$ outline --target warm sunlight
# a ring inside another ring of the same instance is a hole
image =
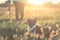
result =
[[[60,2],[60,0],[28,0],[28,3],[32,4],[41,5],[42,5],[47,2],[52,2],[50,3],[56,4]]]
[[[50,0],[50,2],[54,4],[58,4],[60,1],[60,0]]]
[[[60,1],[60,0],[26,0],[29,2],[27,3],[34,4],[41,5],[45,3],[50,1],[50,2],[54,4],[58,4]],[[0,0],[0,3],[3,3],[8,0]]]
[[[8,0],[0,0],[0,3],[3,3]]]
[[[41,5],[49,1],[47,0],[28,0],[28,3],[39,5]]]

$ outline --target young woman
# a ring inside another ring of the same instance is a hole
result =
[[[16,11],[16,15],[15,13],[16,19],[17,21],[22,20],[23,20],[24,14],[24,8],[26,1],[27,0],[13,0],[15,5]]]

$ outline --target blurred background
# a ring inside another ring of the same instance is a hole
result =
[[[37,22],[41,25],[43,25],[44,27],[47,27],[50,26],[54,28],[58,26],[60,27],[60,0],[27,0],[27,2],[25,3],[25,7],[24,7],[24,19],[28,18],[29,20],[30,18],[37,18]],[[6,36],[6,37],[12,35],[12,34],[16,34],[19,35],[21,33],[21,34],[25,32],[27,26],[23,20],[21,23],[14,21],[15,20],[15,4],[12,5],[12,4],[10,4],[10,1],[9,0],[0,0],[0,37],[2,37],[2,36],[5,37]],[[8,22],[9,19],[12,19],[13,21],[12,23],[10,23]],[[60,35],[57,37],[60,38]],[[12,12],[12,14],[8,14]],[[20,32],[18,32],[18,29]],[[11,30],[13,30],[12,32]],[[11,9],[11,11],[10,10]],[[10,15],[12,15],[10,16]],[[13,33],[11,34],[11,33]],[[4,36],[4,35],[6,35]],[[12,1],[13,1],[13,0]],[[11,5],[11,6],[10,6]],[[16,30],[17,30],[17,31]],[[21,30],[21,31],[20,30]],[[11,31],[11,32],[10,31]],[[60,32],[59,32],[60,33]],[[60,39],[59,40],[60,40]]]

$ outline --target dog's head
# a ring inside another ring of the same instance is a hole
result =
[[[27,24],[31,27],[35,25],[37,21],[36,18],[34,19],[29,19],[27,20]]]

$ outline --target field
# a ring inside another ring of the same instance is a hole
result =
[[[37,6],[33,5],[35,6],[30,5],[32,6],[25,6],[25,8],[24,12],[25,10],[24,19],[26,18],[30,19],[28,18],[37,18],[37,22],[44,27],[48,27],[51,26],[54,30],[56,27],[60,27],[60,7],[54,7],[56,8],[52,7],[51,7]],[[8,20],[8,16],[7,14],[5,18],[5,15],[3,16],[0,15],[0,40],[3,40],[4,38],[7,39],[7,37],[10,37],[10,40],[14,40],[11,38],[14,37],[14,39],[18,40],[16,39],[18,35],[19,38],[22,34],[22,38],[24,35],[23,34],[25,33],[28,26],[28,25],[25,24],[25,21],[20,22],[12,21],[12,22],[11,24]],[[60,40],[60,35],[58,37]],[[59,31],[59,33],[60,33],[60,32]],[[13,37],[13,35],[14,35],[14,36]]]

